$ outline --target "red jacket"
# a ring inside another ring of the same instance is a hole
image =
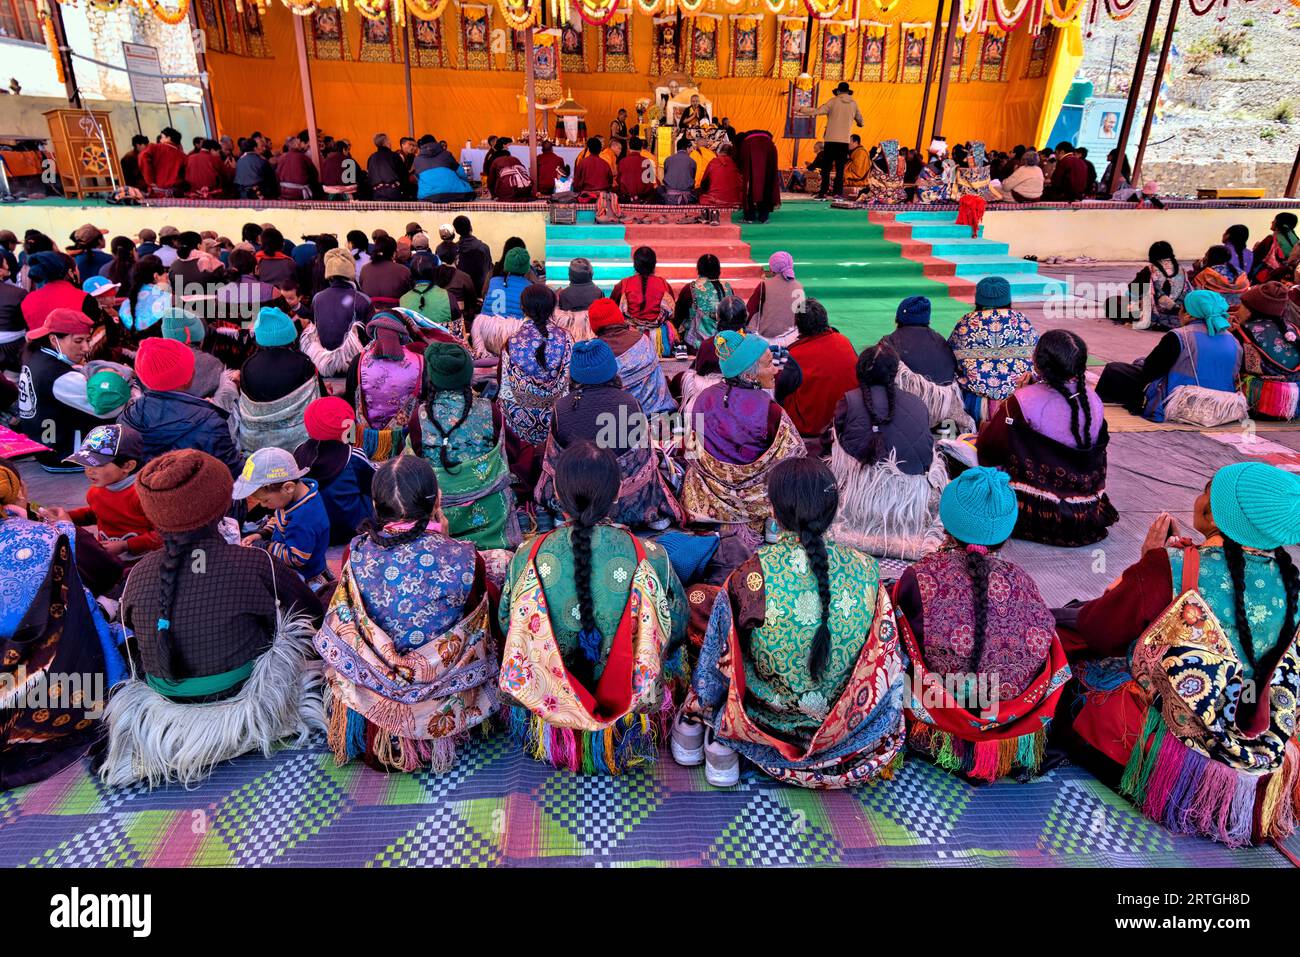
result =
[[[613,171],[608,163],[598,156],[588,154],[577,162],[573,177],[572,191],[577,193],[606,191],[610,190],[613,184]]]
[[[707,166],[701,183],[702,193],[699,199],[699,205],[738,207],[744,205],[744,184],[739,169],[729,156],[716,156]]]
[[[802,384],[782,401],[782,405],[801,434],[805,436],[819,436],[832,422],[837,404],[846,393],[858,387],[856,372],[857,353],[850,341],[838,331],[829,330],[806,337],[801,337],[789,347],[790,354],[802,372]]]
[[[143,511],[138,496],[137,485],[133,482],[125,488],[115,491],[108,488],[92,486],[86,490],[86,507],[71,510],[69,514],[76,525],[96,525],[98,541],[103,542],[127,539],[130,543],[128,551],[135,556],[161,547],[161,537]]]
[[[183,184],[183,173],[187,155],[169,141],[150,144],[141,154],[140,160],[141,173],[147,185],[164,189],[175,189]]]
[[[635,198],[640,198],[652,195],[656,189],[654,163],[639,152],[627,154],[618,161],[618,191],[620,195]]]
[[[188,154],[185,160],[184,169],[184,179],[188,187],[188,195],[192,197],[208,195],[218,196],[223,192],[227,178],[227,168],[219,157],[207,151]]]

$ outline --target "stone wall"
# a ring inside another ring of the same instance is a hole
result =
[[[1160,195],[1195,197],[1198,188],[1220,187],[1240,187],[1263,188],[1267,197],[1283,197],[1291,168],[1291,164],[1276,162],[1246,163],[1225,161],[1212,164],[1184,162],[1144,162],[1143,178],[1158,181]]]

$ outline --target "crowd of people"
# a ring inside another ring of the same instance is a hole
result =
[[[1071,754],[1168,827],[1238,845],[1289,834],[1300,806],[1295,720],[1300,679],[1300,576],[1285,548],[1300,543],[1300,477],[1257,461],[1219,469],[1185,521],[1160,515],[1137,562],[1098,598],[1054,610],[1002,548],[1012,537],[1069,548],[1100,542],[1119,516],[1106,491],[1108,433],[1100,388],[1115,379],[1157,390],[1160,415],[1213,418],[1215,391],[1240,397],[1241,335],[1294,345],[1299,324],[1293,216],[1256,250],[1238,312],[1194,274],[1175,329],[1139,368],[1107,370],[1094,390],[1084,340],[1068,330],[1038,331],[996,276],[979,281],[973,308],[946,339],[930,327],[931,302],[915,295],[899,303],[893,332],[858,351],[799,280],[792,256],[777,251],[748,302],[736,296],[716,257],[700,257],[697,277],[678,290],[656,274],[653,248],[635,250],[634,271],[605,295],[579,258],[558,293],[521,239],[492,250],[461,215],[431,236],[415,221],[402,234],[312,235],[295,244],[272,225],[246,225],[239,240],[169,228],[109,240],[88,223],[65,250],[38,231],[0,237],[0,347],[17,424],[46,470],[83,472],[90,487],[79,508],[37,507],[18,471],[0,466],[0,551],[7,573],[0,631],[4,668],[23,694],[55,674],[99,674],[110,691],[101,718],[80,692],[13,709],[0,739],[0,788],[42,779],[89,753],[106,784],[200,782],[219,761],[322,729],[336,758],[394,772],[449,768],[480,731],[506,734],[532,758],[585,774],[621,773],[668,752],[719,787],[737,784],[742,759],[773,778],[808,787],[844,787],[891,776],[908,751],[972,781],[1027,780]]]

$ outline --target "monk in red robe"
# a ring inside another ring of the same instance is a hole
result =
[[[700,205],[728,207],[737,207],[744,205],[744,180],[733,158],[733,149],[729,143],[724,143],[705,169],[701,183]]]
[[[745,134],[738,148],[738,165],[744,181],[744,221],[766,223],[771,211],[780,205],[780,184],[777,151],[770,132],[762,130],[754,130]]]

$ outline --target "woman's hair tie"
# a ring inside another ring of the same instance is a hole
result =
[[[974,553],[987,556],[990,550],[987,546],[975,544],[968,544],[965,546],[967,553]]]

